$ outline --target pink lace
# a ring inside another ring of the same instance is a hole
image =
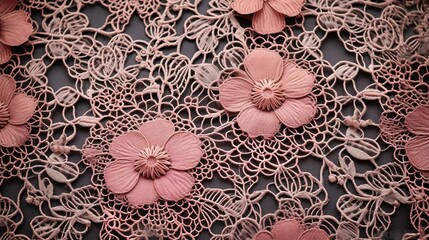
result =
[[[232,239],[236,240],[379,239],[429,239],[429,233],[429,146],[429,3],[424,0],[388,0],[378,1],[356,0],[214,0],[206,1],[178,0],[69,0],[65,1],[35,0],[21,1],[1,0],[0,9],[0,239],[109,239]]]

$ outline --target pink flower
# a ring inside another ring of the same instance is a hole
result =
[[[243,15],[248,14],[254,13],[252,23],[252,25],[255,31],[261,34],[268,34],[280,32],[284,29],[285,25],[285,16],[295,16],[299,14],[304,4],[304,0],[237,0],[230,5],[234,10]]]
[[[14,11],[15,7],[17,3],[16,0],[2,0],[0,3],[0,64],[7,62],[11,58],[12,54],[10,46],[17,46],[22,44],[28,40],[30,35],[33,33],[33,28],[30,22],[28,21],[29,17],[27,13],[21,10]]]
[[[15,93],[16,87],[16,83],[14,79],[7,75],[0,75],[0,146],[5,147],[18,147],[24,144],[29,137],[29,130],[25,125],[34,113],[37,103],[32,97],[28,97],[23,93]]]
[[[273,227],[271,232],[264,230],[258,232],[254,238],[254,240],[329,240],[329,237],[326,232],[320,229],[315,228],[306,230],[305,231],[303,227],[298,221],[293,219],[283,220],[276,222]]]
[[[406,125],[409,130],[416,135],[407,142],[405,146],[406,153],[412,165],[416,168],[422,171],[425,175],[429,176],[429,118],[429,107],[423,106],[419,106],[413,111],[409,113],[406,117]]]
[[[240,128],[244,131],[251,137],[262,136],[266,138],[272,138],[279,129],[281,122],[291,128],[296,128],[308,123],[314,118],[316,111],[315,103],[311,98],[307,96],[311,91],[314,85],[314,77],[304,70],[296,67],[293,63],[283,60],[280,55],[275,52],[263,49],[256,49],[249,54],[244,61],[245,72],[239,70],[239,76],[228,79],[221,84],[219,88],[220,93],[219,98],[222,105],[227,111],[234,112],[239,112],[237,119]]]
[[[190,193],[194,183],[194,179],[187,170],[190,170],[198,164],[203,154],[201,147],[201,142],[194,134],[186,132],[174,132],[174,126],[170,121],[162,119],[157,119],[143,124],[138,131],[130,131],[114,139],[110,145],[109,150],[110,154],[117,160],[109,164],[104,170],[104,174],[107,187],[113,192],[117,194],[126,194],[130,204],[135,205],[151,204],[158,200],[159,196],[163,199],[173,201],[178,201]]]

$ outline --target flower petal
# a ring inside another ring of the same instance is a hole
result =
[[[137,131],[130,131],[114,139],[113,140],[109,147],[109,153],[117,160],[121,159],[122,160],[127,160],[131,161],[135,160],[140,152],[148,146],[147,141],[141,133]]]
[[[329,237],[326,232],[320,229],[309,229],[307,230],[301,234],[301,236],[297,239],[300,240],[329,240]]]
[[[139,179],[139,175],[137,171],[136,172],[132,162],[124,160],[118,160],[109,164],[104,170],[104,176],[106,184],[109,190],[117,194],[121,194],[126,193],[133,189],[137,183]]]
[[[302,8],[304,4],[304,0],[286,0],[288,1],[282,0],[272,0],[268,1],[268,3],[274,10],[284,15],[292,17],[298,15],[301,11]]]
[[[227,111],[234,112],[238,112],[248,107],[252,106],[251,97],[251,92],[254,85],[245,79],[235,77],[228,79],[219,86],[219,100],[222,105]]]
[[[0,64],[3,64],[9,61],[12,55],[12,52],[10,47],[0,42]]]
[[[232,8],[239,13],[244,15],[254,13],[262,9],[264,2],[264,0],[235,0],[231,5]]]
[[[283,60],[281,56],[276,52],[265,49],[256,49],[249,53],[249,54],[244,60],[244,66],[247,72],[251,78],[255,81],[266,79],[278,80],[281,76],[283,72]]]
[[[304,69],[297,68],[294,64],[289,62],[285,64],[282,79],[281,77],[281,82],[284,89],[285,93],[288,98],[300,98],[305,96],[309,94],[314,86],[315,78]]]
[[[280,120],[284,124],[288,127],[292,128],[296,128],[309,123],[312,121],[316,113],[316,109],[314,101],[308,97],[297,99],[286,99],[282,106],[275,110],[274,111],[276,115]]]
[[[0,75],[0,102],[1,102],[8,106],[15,93],[16,87],[16,83],[14,79],[11,76],[7,75]]]
[[[14,10],[17,3],[17,1],[15,0],[2,0],[0,6],[0,16],[2,16]]]
[[[406,143],[405,147],[406,153],[409,159],[413,166],[420,170],[425,171],[429,171],[429,158],[428,160],[429,152],[429,136],[418,136],[411,139]]]
[[[263,231],[260,231],[255,235],[253,239],[256,240],[274,240],[274,239],[271,233],[265,230],[261,230]]]
[[[239,126],[240,126],[241,130],[247,133],[249,137],[253,138],[255,137],[262,136],[265,138],[271,138],[278,132],[280,125],[280,121],[276,116],[274,112],[263,111],[258,109],[255,107],[251,107],[244,110],[238,115],[237,120]]]
[[[29,21],[29,15],[25,11],[17,10],[19,11],[14,11],[1,16],[0,17],[0,22],[2,23],[0,33],[1,31],[0,38],[0,42],[10,46],[17,46],[22,44],[28,40],[30,35],[33,34],[33,29],[32,25]]]
[[[19,147],[23,145],[27,140],[29,137],[29,131],[24,125],[18,126],[16,126],[12,124],[7,124],[6,126],[0,129],[0,146],[7,147]]]
[[[131,191],[127,193],[128,200],[131,205],[138,205],[151,204],[158,200],[158,195],[154,187],[154,182],[153,180],[140,177],[137,183]]]
[[[177,201],[183,198],[190,193],[194,184],[194,180],[192,176],[188,172],[182,171],[177,171],[172,169],[167,172],[167,174],[159,178],[154,180],[155,188],[157,192],[163,199],[173,201]]]
[[[16,125],[25,124],[33,115],[37,106],[37,103],[34,98],[30,97],[23,93],[17,93],[12,99],[10,103],[8,109],[9,107],[10,116],[9,123]]]
[[[284,28],[286,24],[285,21],[285,16],[282,14],[276,11],[268,4],[264,4],[264,7],[259,11],[254,14],[252,22],[253,29],[257,32],[261,34],[271,34],[281,32]]]
[[[289,219],[287,220],[282,220],[277,222],[273,227],[272,231],[274,239],[292,240],[296,240],[301,234],[304,230],[300,223],[297,220],[293,219]]]
[[[429,135],[429,107],[423,106],[419,106],[411,112],[406,116],[406,124],[408,129],[412,132],[416,134],[423,135]]]
[[[164,119],[157,119],[143,123],[139,129],[139,130],[145,137],[147,139],[149,147],[154,145],[159,146],[164,146],[165,143],[168,138],[174,133],[175,129],[175,127],[173,123],[168,120]]]
[[[203,154],[201,147],[201,142],[198,137],[191,133],[185,132],[177,132],[166,142],[164,150],[170,155],[170,161],[171,165],[170,168],[178,170],[188,170],[194,168],[199,162]]]

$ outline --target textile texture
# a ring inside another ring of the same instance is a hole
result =
[[[136,239],[290,240],[367,239],[429,239],[429,1],[424,0],[40,0],[0,0],[0,239],[101,239],[105,240]]]

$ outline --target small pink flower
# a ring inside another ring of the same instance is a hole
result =
[[[283,220],[276,222],[273,227],[271,232],[264,230],[258,232],[254,238],[254,240],[329,240],[329,237],[325,231],[316,228],[305,230],[303,226],[296,220],[292,219]]]
[[[255,49],[247,56],[244,61],[245,72],[239,71],[239,76],[228,79],[221,84],[219,88],[220,93],[219,98],[222,105],[227,111],[234,112],[239,112],[237,121],[241,129],[251,137],[262,136],[266,138],[272,138],[279,129],[281,122],[291,128],[296,128],[308,123],[314,118],[316,111],[315,102],[308,96],[314,85],[314,77],[304,70],[296,67],[293,63],[283,60],[278,53],[264,49]]]
[[[10,46],[17,46],[22,44],[28,40],[30,35],[33,33],[33,28],[30,22],[28,21],[29,17],[25,11],[19,10],[14,11],[15,7],[17,3],[16,0],[1,0],[0,5],[0,64],[7,62],[11,58],[12,54]]]
[[[425,175],[429,176],[429,118],[429,107],[423,106],[419,106],[413,111],[409,113],[406,117],[406,125],[409,130],[416,135],[407,142],[405,146],[406,153],[412,165],[416,168],[422,171]]]
[[[158,200],[159,196],[163,199],[173,201],[178,201],[190,193],[194,183],[194,179],[188,171],[195,167],[199,162],[203,154],[201,147],[201,142],[194,134],[187,132],[174,132],[174,126],[170,121],[162,119],[157,119],[143,124],[138,131],[130,131],[114,139],[110,145],[109,152],[116,160],[108,165],[104,170],[104,174],[107,187],[113,192],[117,194],[126,194],[130,204],[135,205],[151,204]]]
[[[304,4],[304,0],[237,0],[230,5],[234,10],[243,15],[248,14],[254,13],[252,23],[252,25],[255,31],[261,34],[268,34],[280,32],[284,29],[285,25],[285,16],[295,16],[299,14]]]
[[[14,79],[7,75],[0,75],[0,146],[5,147],[18,147],[24,144],[29,137],[29,130],[25,125],[34,113],[37,103],[32,97],[27,96],[23,93],[15,93],[16,87],[16,83]]]

